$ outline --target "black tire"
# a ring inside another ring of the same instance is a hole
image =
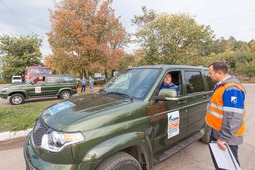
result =
[[[11,97],[9,99],[10,104],[14,105],[18,105],[24,103],[24,99],[25,100],[23,95],[18,93],[11,95]]]
[[[70,91],[66,90],[63,90],[60,94],[59,98],[64,99],[70,98],[71,96],[71,95]]]
[[[202,142],[208,144],[210,142],[211,128],[207,125],[205,125],[205,127],[203,129],[205,133],[203,137],[201,139]]]
[[[133,157],[127,153],[123,152],[119,152],[114,154],[102,161],[98,167],[97,166],[96,170],[142,170],[141,166],[137,160]]]

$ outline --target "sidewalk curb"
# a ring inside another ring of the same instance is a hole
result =
[[[13,131],[9,131],[0,133],[0,141],[3,141],[9,139],[18,137],[27,136],[30,132],[32,129],[31,127],[30,129],[18,131],[14,131],[13,133]]]

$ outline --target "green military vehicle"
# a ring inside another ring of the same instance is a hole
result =
[[[22,83],[16,84],[8,85],[1,89],[0,96],[1,98],[8,99],[9,97],[9,101],[12,105],[16,105],[24,103],[24,101],[30,98],[35,98],[48,97],[57,96],[62,99],[66,99],[77,93],[77,88],[78,86],[75,77],[72,75],[67,74],[63,75],[47,74],[39,74],[37,75],[36,75],[26,82],[21,84]]]
[[[112,78],[108,82],[98,93],[92,93],[76,96],[53,105],[47,108],[39,115],[31,132],[28,136],[24,148],[24,153],[27,169],[57,169],[62,170],[66,169],[93,170],[133,170],[152,169],[154,165],[165,160],[185,147],[194,142],[200,139],[206,143],[209,141],[209,133],[205,122],[206,106],[209,99],[212,93],[213,85],[208,76],[208,69],[203,67],[166,65],[159,65],[155,66],[147,66],[132,68],[120,71]],[[178,93],[173,89],[159,89],[167,73],[171,73],[173,82],[179,89]]]

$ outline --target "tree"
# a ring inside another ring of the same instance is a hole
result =
[[[63,71],[68,72],[74,71],[79,72],[80,76],[84,75],[87,70],[90,74],[95,71],[111,70],[113,68],[119,68],[119,56],[123,54],[123,47],[129,40],[128,35],[117,18],[114,16],[114,11],[111,7],[112,0],[65,0],[56,5],[56,10],[51,12],[51,24],[52,30],[48,33],[49,39],[49,43],[52,49],[53,55],[46,60],[50,62],[54,69],[61,72]]]
[[[198,56],[205,56],[202,52],[201,47],[205,47],[212,43],[214,36],[212,31],[209,26],[199,25],[196,22],[194,18],[187,14],[182,13],[178,14],[168,14],[164,13],[160,14],[156,14],[153,10],[148,11],[145,6],[142,8],[144,15],[142,16],[136,16],[132,21],[138,28],[136,33],[137,41],[146,52],[145,60],[147,64],[187,64],[194,65],[192,58]]]
[[[7,35],[4,35],[0,36],[0,54],[2,57],[2,64],[3,76],[6,81],[10,81],[12,75],[24,75],[24,70],[25,72],[26,67],[36,64],[42,64],[41,59],[42,59],[42,55],[40,51],[40,48],[42,41],[37,35],[28,35],[14,36],[12,37]]]
[[[241,41],[237,41],[233,36],[230,36],[228,40],[226,42],[225,46],[225,50],[238,51],[247,51],[249,50],[248,43],[246,42]]]
[[[255,56],[251,62],[246,62],[240,65],[237,70],[238,70],[238,73],[245,75],[250,79],[255,76]]]
[[[249,48],[252,53],[255,53],[255,41],[253,40],[251,40],[248,44]]]

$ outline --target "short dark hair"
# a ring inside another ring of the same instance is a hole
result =
[[[213,69],[216,71],[221,71],[226,74],[228,73],[228,67],[226,63],[222,61],[218,62],[213,62],[213,63],[209,65],[210,66],[208,67],[213,66]]]

